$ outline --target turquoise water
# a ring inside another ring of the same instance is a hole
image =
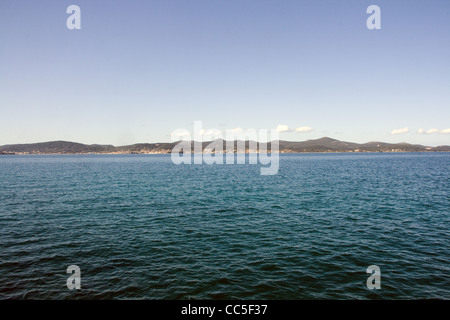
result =
[[[94,155],[0,156],[0,298],[39,299],[130,299],[385,299],[450,298],[450,194],[450,153],[403,153],[399,154],[293,154],[281,156],[279,175],[261,177],[259,165],[173,165],[168,155]],[[81,268],[81,290],[68,291],[66,268],[73,263]],[[366,286],[368,265],[378,265],[381,270],[381,290],[369,290]]]

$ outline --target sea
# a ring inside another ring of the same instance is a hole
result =
[[[0,156],[0,299],[212,299],[261,299],[274,300],[335,299],[339,300],[368,299],[450,299],[450,153],[337,153],[281,154],[278,175],[260,175],[260,165],[173,164],[170,155],[22,155]],[[68,289],[68,278],[73,276],[68,267],[74,265],[79,268],[80,289]],[[380,268],[378,280],[368,269],[371,265]],[[379,288],[369,286],[378,282]]]

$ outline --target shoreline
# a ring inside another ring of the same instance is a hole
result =
[[[425,151],[355,151],[317,151],[281,152],[277,152],[277,154],[369,154],[392,153],[450,153],[450,151],[430,150]],[[31,155],[171,155],[171,152],[134,152],[112,153],[52,153],[23,153],[17,152],[15,153],[0,153],[0,156],[11,156],[18,155],[22,156]],[[245,154],[258,154],[261,152],[245,152]],[[200,154],[217,154],[213,152],[211,152],[203,152]],[[197,153],[185,153],[188,154],[199,154]],[[217,153],[219,155],[228,153]],[[266,153],[270,154],[273,153],[269,151]],[[234,154],[242,154],[238,153],[234,152]]]
[[[6,145],[0,146],[0,155],[49,154],[170,154],[174,152],[181,154],[189,154],[198,153],[207,154],[258,153],[275,152],[283,154],[288,153],[385,153],[412,152],[450,152],[450,145],[442,145],[434,147],[415,144],[410,144],[402,142],[394,144],[374,141],[361,144],[351,142],[341,141],[326,137],[318,139],[294,142],[281,140],[273,147],[272,142],[264,143],[246,140],[244,141],[237,140],[233,141],[218,140],[212,141],[204,141],[199,144],[194,141],[186,142],[180,145],[180,141],[169,143],[139,143],[125,146],[103,145],[96,144],[88,145],[80,143],[64,141],[54,141],[37,143],[25,144]]]

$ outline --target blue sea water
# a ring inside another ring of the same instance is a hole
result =
[[[0,299],[435,299],[450,299],[450,194],[450,153],[378,153],[371,154],[281,154],[279,174],[272,176],[260,176],[260,165],[174,165],[168,155],[100,155],[0,156]],[[81,290],[68,290],[66,269],[71,264],[81,268]],[[368,289],[366,268],[375,264],[381,268],[381,289]]]

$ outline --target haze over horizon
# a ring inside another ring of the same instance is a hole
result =
[[[194,120],[202,120],[204,129],[278,129],[280,140],[302,141],[324,137],[359,143],[378,141],[393,143],[403,142],[429,146],[450,145],[450,15],[450,2],[444,0],[428,1],[321,1],[169,1],[45,1],[3,0],[0,7],[0,145],[62,140],[90,144],[111,144],[117,146],[145,143],[169,142],[172,130],[183,128],[192,132]],[[381,30],[368,30],[366,8],[373,3],[381,8]],[[74,4],[81,8],[81,30],[68,30],[66,8]]]

